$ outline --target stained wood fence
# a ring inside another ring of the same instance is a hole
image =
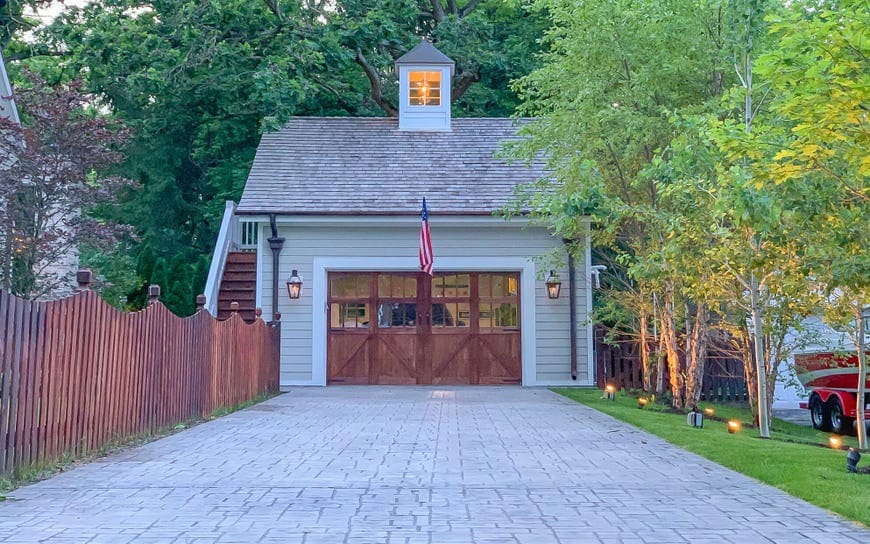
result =
[[[596,361],[596,385],[603,389],[606,384],[612,384],[621,389],[643,389],[643,372],[640,354],[640,343],[637,339],[629,337],[620,337],[606,343],[607,328],[600,326],[595,327],[594,346]],[[744,374],[742,360],[732,351],[712,340],[709,343],[702,385],[702,399],[724,401],[746,401],[748,394]],[[666,366],[664,372],[664,384],[667,389],[668,373]],[[651,346],[651,351],[655,352],[655,346]]]
[[[47,302],[26,301],[0,291],[0,476],[14,476],[27,467],[83,456],[104,446],[212,413],[215,409],[234,405],[278,389],[280,329],[259,320],[247,325],[237,313],[220,322],[203,310],[186,319],[178,318],[153,296],[160,293],[152,288],[152,301],[145,310],[130,314],[114,309],[86,288],[65,299]]]

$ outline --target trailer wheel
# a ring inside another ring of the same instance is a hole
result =
[[[824,431],[828,431],[830,428],[830,417],[828,407],[823,403],[818,395],[813,395],[810,400],[809,406],[812,424],[815,429]]]
[[[840,401],[836,396],[832,396],[829,402],[829,414],[830,430],[835,433],[840,434],[851,434],[853,426],[851,418],[846,417]]]

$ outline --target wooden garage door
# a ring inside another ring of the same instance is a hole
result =
[[[421,273],[329,273],[328,382],[356,384],[500,384],[521,382],[519,279],[518,273],[439,273],[433,278]]]

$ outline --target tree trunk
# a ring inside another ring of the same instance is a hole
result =
[[[676,409],[683,409],[685,406],[684,389],[684,381],[680,366],[676,335],[675,322],[672,299],[666,300],[661,311],[661,327],[662,343],[665,349],[666,357],[669,373],[670,389],[672,394],[672,406]]]
[[[858,380],[857,391],[856,420],[858,444],[859,449],[866,450],[868,446],[867,439],[866,425],[864,412],[866,391],[867,367],[867,361],[865,343],[863,307],[863,301],[859,297],[856,302],[857,318],[856,334],[857,333],[856,343],[858,354]]]
[[[753,415],[753,424],[757,426],[758,422],[757,401],[756,387],[757,383],[755,373],[756,366],[754,361],[753,344],[747,329],[742,329],[736,335],[734,341],[742,362],[748,401],[750,406],[750,410]]]
[[[640,317],[640,336],[639,340],[640,344],[640,355],[642,370],[642,386],[644,391],[648,392],[652,391],[652,369],[650,363],[650,356],[648,332],[648,317],[644,312]]]
[[[657,345],[657,350],[655,354],[656,375],[655,390],[656,394],[662,394],[664,391],[664,371],[665,367],[663,359],[663,355],[665,351],[662,341],[662,337],[657,333],[658,321],[657,317],[658,313],[658,299],[655,291],[653,294],[653,338]]]
[[[758,426],[761,438],[770,438],[769,424],[769,401],[767,391],[767,374],[763,343],[764,339],[760,302],[760,290],[757,280],[753,274],[750,279],[750,302],[751,306],[757,386]]]
[[[686,353],[687,363],[685,393],[687,404],[694,406],[699,402],[701,393],[703,389],[703,380],[708,339],[707,309],[704,303],[698,305],[696,312],[695,321],[691,331],[691,339]]]

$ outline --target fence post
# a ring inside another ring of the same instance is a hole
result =
[[[262,309],[258,307],[258,308],[255,309],[255,316],[257,320],[261,319],[262,313]]]
[[[148,302],[148,306],[158,301],[161,293],[161,289],[159,285],[149,285],[148,290],[148,295],[149,299]]]
[[[231,307],[231,312],[235,314],[239,312],[239,310],[240,306],[238,302],[231,302],[230,309]]]
[[[76,290],[79,291],[84,291],[89,290],[89,287],[92,282],[92,271],[89,269],[81,269],[77,271],[76,278],[78,286]]]
[[[203,310],[206,303],[206,296],[203,294],[199,294],[201,295],[197,295],[195,303],[196,303],[196,311],[198,312]]]

